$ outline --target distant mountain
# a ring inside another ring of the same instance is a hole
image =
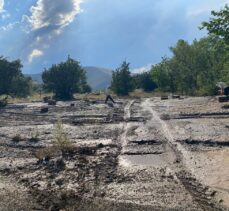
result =
[[[33,81],[34,81],[40,84],[42,83],[42,79],[41,75],[43,74],[39,73],[37,74],[24,74],[27,76],[31,77]]]
[[[103,68],[91,67],[84,67],[84,68],[86,71],[87,80],[89,85],[91,86],[93,90],[98,90],[105,89],[110,86],[111,81],[112,77],[112,71],[108,69]]]
[[[112,71],[108,69],[95,67],[91,67],[87,66],[89,67],[84,67],[85,71],[86,69],[86,74],[88,83],[92,88],[95,92],[95,90],[99,90],[106,89],[110,84],[112,77]],[[38,83],[42,83],[42,80],[41,73],[37,73],[39,74],[27,74],[27,76],[29,76],[35,81]]]

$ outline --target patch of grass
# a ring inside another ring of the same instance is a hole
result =
[[[58,118],[57,122],[54,126],[53,137],[52,146],[49,146],[45,148],[39,150],[34,153],[34,156],[39,160],[47,159],[48,160],[54,157],[55,157],[61,153],[70,151],[73,147],[71,142],[67,136],[67,133],[66,133],[63,125],[60,118]],[[35,138],[37,138],[36,136]]]
[[[26,97],[22,98],[24,97],[9,97],[8,100],[9,103],[24,103],[39,102],[43,102],[43,97],[47,96],[51,96],[50,97],[54,94],[50,93],[42,93],[41,95],[38,93],[34,93],[33,95]]]
[[[47,147],[42,149],[40,149],[34,153],[34,156],[40,161],[44,159],[46,160],[50,160],[51,158],[55,157],[57,153],[57,149],[55,147],[51,146]]]
[[[2,185],[0,185],[0,210],[11,211],[24,211],[35,210],[33,209],[37,206],[33,200],[18,184],[12,181],[9,181],[2,177],[0,177],[0,183],[2,183]]]

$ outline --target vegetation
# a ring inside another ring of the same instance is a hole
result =
[[[190,44],[183,40],[179,40],[175,46],[170,48],[172,52],[172,58],[163,58],[161,62],[153,66],[151,70],[152,80],[156,82],[159,90],[164,91],[176,92],[191,95],[210,95],[214,94],[216,82],[221,81],[229,84],[229,48],[228,43],[229,39],[229,7],[227,6],[219,12],[212,11],[212,14],[218,18],[211,18],[209,22],[205,22],[202,24],[202,28],[206,28],[209,32],[210,36],[200,39],[199,41],[195,40]]]
[[[210,34],[213,34],[219,36],[223,38],[228,45],[229,43],[229,7],[228,5],[224,5],[226,6],[220,11],[219,12],[213,11],[211,13],[214,17],[215,18],[211,18],[209,22],[203,22],[202,25],[201,29],[206,28]]]
[[[0,57],[0,95],[7,95],[23,97],[27,96],[31,94],[32,86],[32,82],[31,78],[23,76],[21,69],[23,67],[20,60],[10,61],[3,57]]]
[[[58,150],[63,151],[70,149],[71,145],[71,143],[67,136],[67,134],[65,133],[63,125],[60,118],[58,118],[57,123],[55,125],[54,135],[53,144]]]
[[[54,65],[50,68],[45,70],[42,75],[42,77],[44,84],[45,88],[49,90],[54,92],[57,99],[64,99],[62,100],[72,99],[74,93],[82,93],[86,92],[91,91],[90,87],[87,85],[85,72],[78,61],[76,61],[68,57],[67,61],[56,65]]]
[[[113,92],[120,96],[125,96],[129,94],[134,89],[133,82],[129,68],[129,63],[125,62],[123,62],[121,66],[114,71],[113,70],[112,76],[111,87],[110,87]]]
[[[209,36],[189,43],[184,40],[178,40],[175,46],[171,47],[172,56],[169,58],[163,57],[161,62],[152,66],[151,71],[131,76],[129,67],[129,63],[125,62],[112,73],[111,90],[116,94],[120,96],[126,96],[135,89],[141,89],[147,92],[155,91],[156,87],[158,92],[170,92],[191,95],[210,95],[215,93],[215,83],[221,81],[229,84],[229,6],[225,4],[225,7],[218,12],[212,11],[213,17],[207,22],[203,22],[200,28],[208,30]],[[74,93],[87,93],[91,92],[91,88],[87,83],[85,70],[81,66],[79,62],[68,57],[67,61],[54,65],[50,68],[45,70],[42,75],[45,90],[54,92],[56,98],[64,100],[73,98]],[[42,87],[38,84],[33,84],[31,78],[23,75],[21,69],[23,67],[20,60],[10,61],[3,57],[0,57],[0,95],[10,95],[14,97],[28,97],[32,92],[41,93]],[[1,101],[2,108],[5,106],[5,101]]]
[[[156,83],[152,80],[151,74],[148,72],[143,72],[145,73],[137,74],[132,76],[133,80],[134,88],[137,89],[141,89],[145,91],[145,92],[149,92],[154,91],[157,87]]]
[[[216,36],[211,36],[204,38],[200,39],[199,41],[195,40],[190,44],[183,40],[179,40],[175,46],[170,48],[173,54],[172,58],[163,58],[161,63],[153,66],[151,70],[152,77],[160,89],[160,90],[165,91],[178,92],[183,94],[196,95],[202,95],[213,94],[216,82],[221,81],[229,82],[229,67],[227,63],[229,59],[228,49],[226,44],[223,39]]]
[[[68,138],[63,126],[62,122],[60,118],[58,118],[56,123],[54,126],[53,136],[52,145],[38,150],[34,153],[34,156],[40,161],[42,161],[44,159],[50,159],[57,156],[60,152],[67,152],[71,150],[72,148],[72,144]],[[36,141],[34,142],[41,141],[38,139],[38,135],[35,135],[35,140],[29,140],[32,141]]]

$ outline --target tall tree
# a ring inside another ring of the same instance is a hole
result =
[[[125,61],[124,61],[121,66],[114,71],[113,70],[112,76],[111,87],[110,87],[112,91],[113,91],[118,95],[124,96],[129,94],[129,92],[133,91],[133,83],[131,75],[129,68],[129,63],[128,63]]]
[[[170,48],[173,54],[171,58],[164,58],[159,64],[152,66],[151,72],[153,79],[161,90],[164,91],[178,92],[190,95],[204,95],[213,93],[216,82],[219,81],[229,82],[229,68],[228,64],[229,58],[228,50],[224,40],[217,36],[210,36],[200,39],[199,41],[195,40],[190,44],[183,40],[179,40],[175,46]]]
[[[216,11],[212,11],[211,13],[214,17],[215,18],[210,18],[209,22],[203,22],[201,27],[200,27],[201,29],[206,28],[210,34],[214,34],[218,36],[220,36],[224,38],[227,44],[229,44],[229,7],[226,3],[225,7],[218,12]]]
[[[150,72],[145,72],[137,74],[136,74],[132,76],[134,87],[136,89],[142,89],[146,92],[148,92],[152,91],[157,88],[157,85],[156,84],[152,79]]]
[[[52,67],[48,69],[44,69],[46,70],[42,73],[42,79],[44,83],[44,87],[54,92],[57,99],[61,99],[66,100],[73,98],[73,94],[75,93],[84,92],[85,88],[89,89],[87,84],[86,81],[86,75],[85,71],[81,66],[79,62],[72,59],[72,58],[68,57],[67,61],[56,65],[52,65]]]
[[[21,97],[27,96],[30,94],[32,85],[31,78],[27,77],[25,77],[22,73],[22,67],[23,67],[20,60],[10,61],[3,57],[0,57],[0,95],[7,94],[5,95],[19,96],[23,96]]]

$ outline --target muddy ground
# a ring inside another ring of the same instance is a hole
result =
[[[56,106],[49,106],[44,103],[11,104],[0,111],[0,210],[96,210],[184,210],[229,210],[229,110],[221,107],[227,103],[218,103],[217,98],[190,98],[162,100],[158,98],[119,100],[113,107],[105,104],[101,101],[86,101],[58,102]],[[54,140],[55,134],[58,132],[54,125],[58,119],[62,120],[64,130],[68,140],[67,144],[59,146]],[[48,113],[42,113],[41,108],[48,108]]]

